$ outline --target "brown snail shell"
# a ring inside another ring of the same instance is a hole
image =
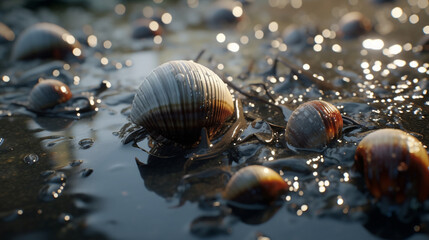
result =
[[[339,25],[340,25],[340,29],[339,34],[342,38],[347,39],[352,39],[360,36],[371,31],[372,29],[372,24],[370,20],[361,13],[359,12],[350,12],[341,17]]]
[[[194,143],[199,140],[202,128],[206,128],[209,138],[213,137],[221,128],[223,124],[234,112],[234,107],[231,94],[223,81],[214,72],[202,65],[191,61],[180,60],[167,62],[154,69],[144,80],[138,89],[133,101],[130,117],[131,121],[146,128],[151,136],[157,140],[161,140],[166,139],[186,145]]]
[[[12,60],[27,60],[37,58],[49,58],[62,60],[66,59],[75,60],[83,59],[82,48],[79,42],[65,29],[57,25],[50,23],[38,23],[28,28],[18,36],[12,50]]]
[[[297,148],[314,149],[322,149],[330,142],[335,139],[338,139],[341,133],[343,126],[343,120],[340,111],[333,105],[327,102],[319,100],[314,100],[300,105],[298,108],[293,111],[288,121],[285,134],[287,143],[292,146]]]
[[[253,165],[242,168],[234,174],[228,183],[223,194],[223,198],[230,201],[245,204],[257,204],[268,205],[272,203],[280,197],[280,195],[286,193],[289,186],[278,173],[271,169],[263,166]]]
[[[64,83],[60,81],[52,79],[46,79],[48,80],[43,80],[34,86],[30,93],[29,98],[29,107],[34,110],[41,110],[51,108],[61,103],[67,102],[72,96],[70,88]]]
[[[401,203],[411,196],[415,196],[419,201],[423,201],[429,197],[429,160],[428,155],[421,142],[414,137],[400,130],[394,129],[382,129],[373,132],[364,137],[357,147],[355,157],[355,162],[358,169],[363,172],[367,188],[375,198],[379,198],[386,197],[394,202]]]

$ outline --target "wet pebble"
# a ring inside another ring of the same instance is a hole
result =
[[[29,165],[33,165],[35,163],[39,161],[39,156],[36,154],[35,154],[31,153],[33,154],[28,154],[28,155],[23,158],[25,159],[23,159],[25,163]]]
[[[83,138],[85,139],[81,139],[78,144],[79,144],[80,148],[83,149],[87,149],[91,147],[92,147],[92,146],[94,143],[94,139],[90,138]]]
[[[82,170],[81,173],[82,177],[86,177],[90,176],[93,172],[93,169],[89,168],[86,168]]]
[[[72,167],[75,167],[80,166],[83,162],[83,160],[76,160],[72,161],[69,165]]]

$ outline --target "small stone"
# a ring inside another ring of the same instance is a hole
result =
[[[32,165],[40,160],[39,159],[39,158],[37,154],[27,154],[29,155],[25,156],[23,160],[25,160],[23,161],[29,165]]]

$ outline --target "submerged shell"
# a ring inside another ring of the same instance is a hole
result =
[[[50,23],[38,23],[28,28],[20,34],[12,49],[12,60],[27,60],[37,58],[67,59],[74,60],[82,59],[83,58],[81,45],[67,30],[57,25]]]
[[[392,129],[382,129],[368,134],[358,145],[355,156],[355,161],[359,170],[363,172],[367,187],[373,196],[377,198],[385,197],[398,203],[405,201],[408,197],[415,196],[422,202],[429,197],[429,160],[428,155],[421,142],[414,137],[400,130]]]
[[[285,134],[287,142],[293,147],[311,149],[320,149],[324,147],[333,140],[339,138],[343,126],[343,122],[341,114],[335,106],[327,102],[318,100],[314,100],[303,104],[294,110],[288,121]]]
[[[246,204],[261,204],[266,205],[272,203],[280,197],[280,195],[286,193],[288,189],[288,185],[278,173],[271,169],[263,166],[253,165],[252,166],[248,166],[241,169],[236,173],[233,176],[228,183],[223,194],[224,199],[235,202]]]
[[[234,112],[234,107],[231,94],[223,81],[214,72],[200,64],[190,61],[170,61],[154,69],[144,80],[137,91],[132,106],[130,117],[133,122],[146,128],[153,138],[160,140],[165,138],[183,144],[191,144],[199,140],[202,128],[206,128],[210,138],[219,131],[224,121],[228,119]]]
[[[358,37],[362,35],[371,31],[372,29],[372,24],[370,20],[361,13],[359,12],[352,12],[345,14],[340,20],[340,30],[339,34],[342,38],[346,39],[350,39]]]
[[[72,96],[71,90],[67,85],[60,81],[52,79],[43,80],[34,86],[30,93],[29,98],[29,105],[32,109],[37,110],[41,110],[54,107],[59,104],[68,101]]]

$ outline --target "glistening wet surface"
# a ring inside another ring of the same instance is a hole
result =
[[[391,1],[350,0],[344,1],[295,0],[233,1],[88,1],[1,1],[0,6],[0,73],[0,234],[2,239],[267,239],[426,239],[429,235],[429,201],[419,202],[412,194],[403,202],[397,203],[386,198],[376,199],[366,186],[363,174],[356,169],[354,156],[358,144],[368,134],[382,128],[398,128],[417,138],[426,147],[429,142],[427,85],[429,72],[428,36],[429,32],[429,2],[425,0]],[[150,72],[164,62],[181,59],[195,61],[213,70],[227,83],[235,101],[235,113],[214,140],[211,152],[200,146],[192,146],[181,152],[176,146],[158,145],[147,135],[132,135],[126,145],[122,142],[131,131],[137,129],[128,118],[136,89]],[[342,135],[321,149],[303,150],[286,141],[285,128],[292,111],[302,104],[313,100],[323,100],[337,107],[344,119]],[[231,176],[248,165],[263,165],[276,171],[289,185],[288,192],[268,207],[258,206],[239,208],[222,198],[222,194]],[[25,29],[39,22],[49,22],[60,26],[70,32],[60,38],[74,47],[43,58],[47,52],[34,54],[35,49],[42,49],[47,40],[34,37],[25,45],[34,46],[31,50],[13,49]],[[53,78],[68,84],[75,98],[50,109],[34,109],[28,99],[31,90],[40,78]],[[344,26],[343,22],[357,17],[361,23]],[[31,54],[30,60],[12,59],[25,53]],[[349,12],[359,12],[348,19],[340,20]],[[81,47],[73,46],[79,40]]]

